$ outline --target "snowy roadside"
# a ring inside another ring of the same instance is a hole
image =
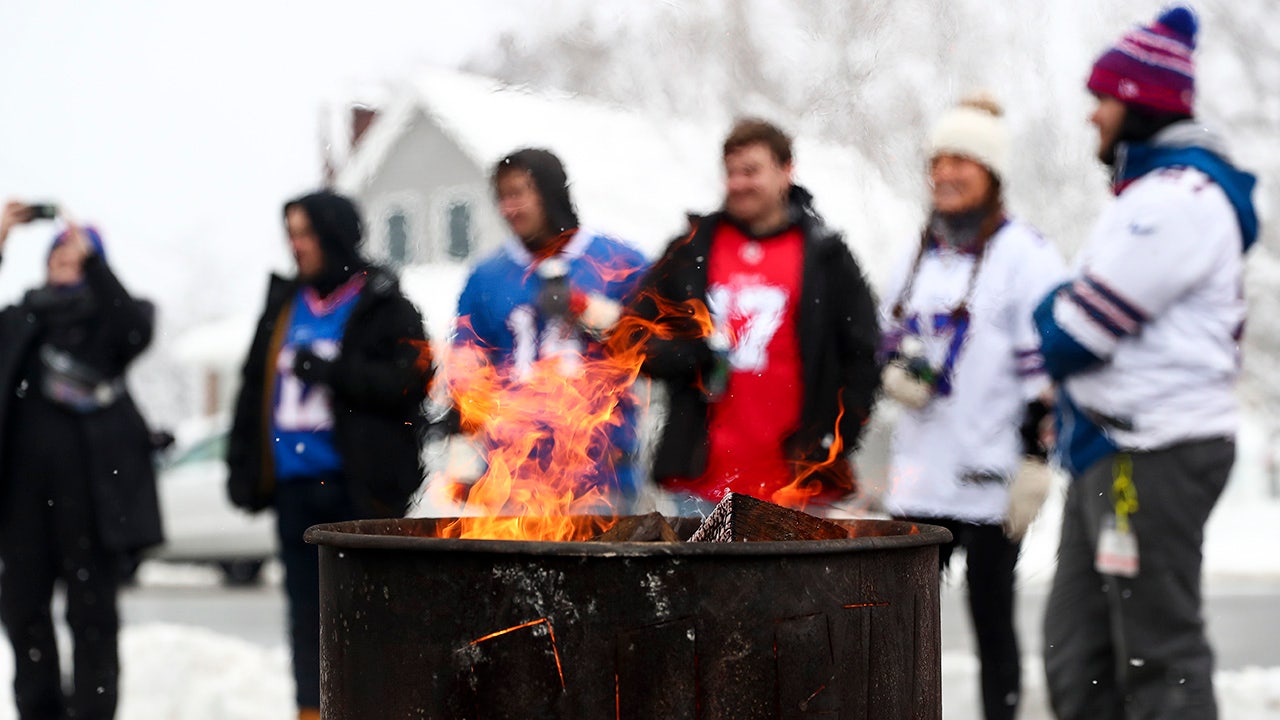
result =
[[[163,624],[147,624],[125,628],[120,648],[124,666],[119,720],[290,720],[293,716],[292,690],[287,653],[283,646],[266,647],[194,627]],[[1280,668],[1248,668],[1217,673],[1218,693],[1222,716],[1239,720],[1260,720],[1280,716]],[[979,706],[977,695],[977,660],[967,653],[948,652],[943,654],[944,720],[968,720]],[[1025,658],[1025,698],[1022,720],[1041,720],[1051,717],[1045,705],[1042,672],[1037,659]],[[7,681],[0,688],[0,720],[15,720],[11,691]],[[12,658],[6,646],[0,656],[0,678],[12,677]]]

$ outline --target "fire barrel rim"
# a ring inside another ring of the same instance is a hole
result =
[[[311,544],[350,550],[442,551],[571,557],[608,556],[646,557],[651,556],[784,556],[838,554],[861,551],[891,550],[945,544],[951,540],[951,533],[943,527],[901,521],[874,519],[831,519],[836,523],[849,528],[853,534],[847,539],[736,542],[730,543],[693,542],[622,542],[511,540],[442,538],[423,533],[455,518],[401,518],[395,519],[346,521],[313,526],[304,533],[304,540]]]

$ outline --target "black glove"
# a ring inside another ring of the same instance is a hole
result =
[[[1024,456],[1047,460],[1047,449],[1041,439],[1040,429],[1043,422],[1048,416],[1051,408],[1041,400],[1037,399],[1027,404],[1020,429]]]
[[[570,315],[570,307],[571,289],[567,277],[561,277],[544,280],[536,301],[539,312],[544,318],[559,317],[566,317]]]
[[[564,317],[570,316],[570,303],[572,291],[568,276],[570,266],[557,256],[543,261],[537,266],[537,272],[542,282],[536,300],[537,309],[543,318]]]
[[[306,384],[331,386],[334,369],[334,362],[320,357],[309,348],[298,349],[295,355],[293,365],[293,374]]]

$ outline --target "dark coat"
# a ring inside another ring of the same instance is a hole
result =
[[[420,312],[403,296],[393,275],[379,268],[371,268],[344,330],[339,356],[333,361],[332,382],[334,437],[353,502],[364,517],[395,516],[402,514],[412,493],[420,486],[425,474],[421,458],[421,439],[425,424],[420,411],[434,370]],[[294,280],[272,276],[265,308],[245,364],[228,445],[228,490],[233,504],[256,513],[274,502],[275,476],[268,437],[277,358],[288,318],[300,285]]]
[[[879,342],[876,302],[863,274],[839,234],[827,228],[812,207],[810,195],[800,187],[792,187],[792,217],[804,236],[804,252],[801,293],[797,314],[804,392],[800,426],[785,440],[788,457],[798,463],[820,463],[827,460],[839,419],[839,439],[844,453],[856,449],[861,429],[870,415],[879,385],[879,371],[875,357]],[[699,477],[705,469],[709,447],[707,420],[709,407],[701,388],[701,375],[710,369],[714,358],[686,303],[691,300],[706,301],[711,243],[719,223],[730,221],[721,212],[692,220],[694,231],[673,241],[645,279],[637,302],[630,310],[648,320],[657,320],[670,339],[650,338],[643,371],[655,380],[665,381],[669,392],[669,412],[654,459],[654,479]],[[814,474],[830,492],[847,493],[853,489],[852,467],[843,457]],[[653,296],[663,298],[668,309],[661,313]]]
[[[145,422],[127,391],[110,406],[74,416],[83,429],[84,446],[68,445],[68,449],[86,452],[93,503],[101,540],[108,549],[116,551],[136,551],[163,542],[163,535],[149,432]],[[122,378],[129,364],[149,345],[153,333],[154,309],[150,303],[132,298],[98,254],[88,256],[84,265],[85,280],[93,301],[91,332],[67,351],[106,378]],[[23,452],[22,447],[8,447],[17,381],[46,329],[30,305],[31,293],[22,302],[0,311],[0,427],[0,486],[11,481],[3,474],[14,454]]]

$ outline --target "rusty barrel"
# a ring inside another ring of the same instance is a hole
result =
[[[692,720],[941,718],[938,546],[951,538],[944,528],[881,520],[849,520],[850,539],[751,543],[614,543],[467,540],[434,538],[435,519],[353,521],[312,527],[305,538],[320,550],[322,715],[325,720],[439,719],[502,720],[581,719]]]

